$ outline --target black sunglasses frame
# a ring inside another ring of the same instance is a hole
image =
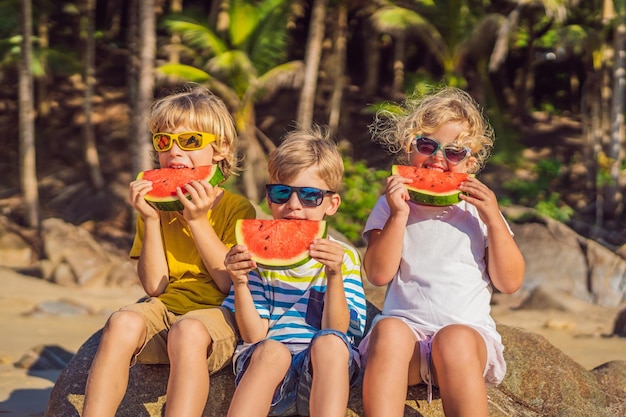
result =
[[[267,198],[269,202],[276,204],[286,204],[295,192],[303,207],[317,207],[321,205],[325,196],[329,194],[335,194],[335,191],[321,189],[314,187],[296,187],[283,184],[266,184]],[[277,199],[271,194],[276,187],[283,187],[290,192],[285,200]],[[309,194],[316,193],[316,197],[315,201],[311,200],[306,200],[303,195],[303,191]]]

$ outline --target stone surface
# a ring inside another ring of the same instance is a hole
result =
[[[626,415],[626,395],[622,395],[626,386],[626,363],[618,361],[604,365],[592,371],[586,370],[553,346],[543,337],[514,327],[498,326],[506,347],[505,354],[509,370],[502,385],[488,390],[489,400],[490,417],[520,416],[613,417]],[[100,339],[101,332],[97,332],[85,342],[57,380],[50,397],[46,417],[64,417],[79,416],[78,410],[82,409],[85,382],[90,365]],[[164,405],[168,371],[168,365],[144,365],[138,364],[131,369],[127,393],[118,410],[117,416],[160,416]],[[202,417],[225,417],[234,389],[234,379],[231,368],[226,368],[211,376],[211,391]],[[443,408],[436,388],[434,392],[434,399],[429,405],[426,401],[426,390],[423,385],[409,388],[404,416],[443,416]],[[358,384],[351,391],[346,416],[362,416],[361,388]]]

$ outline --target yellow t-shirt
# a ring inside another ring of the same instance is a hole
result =
[[[165,290],[158,297],[167,307],[171,311],[178,314],[183,314],[189,311],[210,307],[220,306],[227,294],[222,293],[209,274],[200,256],[192,236],[190,228],[179,211],[160,211],[161,233],[164,245],[166,259],[169,267],[169,283]],[[217,235],[226,246],[230,248],[236,243],[235,236],[235,224],[237,219],[246,218],[255,218],[256,214],[255,210],[251,203],[241,195],[231,193],[224,189],[224,194],[216,206],[209,211],[208,218]],[[131,258],[138,258],[141,253],[144,235],[145,225],[143,220],[140,216],[137,222],[135,238],[130,253]]]

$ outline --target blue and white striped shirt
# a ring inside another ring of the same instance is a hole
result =
[[[299,267],[287,270],[259,268],[249,273],[248,283],[255,306],[260,316],[269,320],[269,329],[266,338],[276,340],[286,344],[308,344],[316,332],[320,330],[327,280],[324,265],[315,259],[311,259]],[[342,269],[345,294],[350,313],[350,323],[347,336],[353,343],[355,338],[363,335],[366,321],[366,301],[361,276],[361,259],[356,249],[342,242],[338,242],[344,246],[344,258]],[[234,312],[234,292],[232,288],[222,305]]]

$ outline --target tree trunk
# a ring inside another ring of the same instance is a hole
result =
[[[366,60],[365,65],[366,79],[364,85],[364,92],[367,97],[375,96],[378,92],[379,78],[380,54],[381,56],[380,50],[379,33],[374,28],[369,19],[365,23],[367,29],[365,34],[366,38]]]
[[[90,174],[91,182],[97,190],[103,189],[105,185],[104,178],[102,174],[96,142],[94,125],[92,120],[94,87],[95,83],[95,42],[94,38],[95,0],[84,0],[84,13],[81,19],[82,23],[81,38],[83,38],[85,47],[84,64],[84,86],[85,86],[83,107],[84,109],[85,122],[82,129],[85,149],[85,158]]]
[[[626,142],[624,126],[626,83],[626,0],[616,0],[617,22],[614,33],[614,49],[613,78],[612,99],[610,141],[608,148],[607,155],[610,162],[609,173],[611,179],[605,189],[605,203],[606,211],[610,213],[612,218],[619,218],[623,212],[624,208],[623,196],[619,184],[619,178],[624,157],[623,149]]]
[[[327,0],[314,0],[305,56],[305,72],[303,85],[298,106],[297,119],[298,128],[308,129],[312,126],[317,84],[317,80],[322,51],[322,44],[324,36],[324,29],[327,4]]]
[[[143,0],[138,3],[139,9],[138,22],[139,20],[138,43],[139,58],[138,65],[138,87],[135,108],[131,126],[132,138],[134,144],[133,165],[135,173],[149,169],[153,167],[151,155],[152,146],[149,140],[150,134],[148,127],[149,119],[149,108],[153,100],[155,51],[156,43],[154,0]]]
[[[178,47],[181,42],[181,36],[177,33],[172,33],[170,41],[173,46],[172,48],[169,48],[169,55],[168,59],[169,63],[174,64],[180,63],[180,52]],[[182,12],[183,8],[183,0],[171,0],[170,5],[170,13],[178,13]]]
[[[34,136],[34,104],[33,77],[31,65],[32,59],[32,5],[31,0],[21,0],[21,26],[22,37],[19,82],[19,126],[20,178],[26,211],[25,218],[26,224],[30,227],[38,229],[40,224],[39,213],[39,200],[36,167],[36,150]]]
[[[41,65],[43,72],[46,76],[40,77],[36,83],[37,92],[36,97],[38,112],[39,117],[44,118],[48,116],[50,112],[50,101],[48,96],[49,72],[48,64],[46,56],[43,53],[40,57]],[[38,21],[38,37],[40,49],[45,52],[49,47],[49,27],[48,14],[44,12],[40,14]]]
[[[344,0],[338,4],[337,28],[335,46],[336,67],[335,71],[333,92],[331,98],[329,120],[329,132],[332,136],[336,135],[339,127],[341,108],[346,79],[345,69],[346,65],[347,35],[347,23],[348,16],[347,6]]]
[[[404,65],[406,42],[406,35],[403,33],[398,33],[394,38],[394,51],[393,74],[392,97],[396,100],[402,99],[404,95],[404,91],[405,69]]]
[[[250,104],[244,106],[235,116],[240,143],[240,148],[243,152],[243,165],[242,182],[244,195],[251,201],[258,204],[265,195],[265,185],[268,181],[267,164],[267,160],[266,155],[259,141],[256,136],[256,119],[254,106]]]

